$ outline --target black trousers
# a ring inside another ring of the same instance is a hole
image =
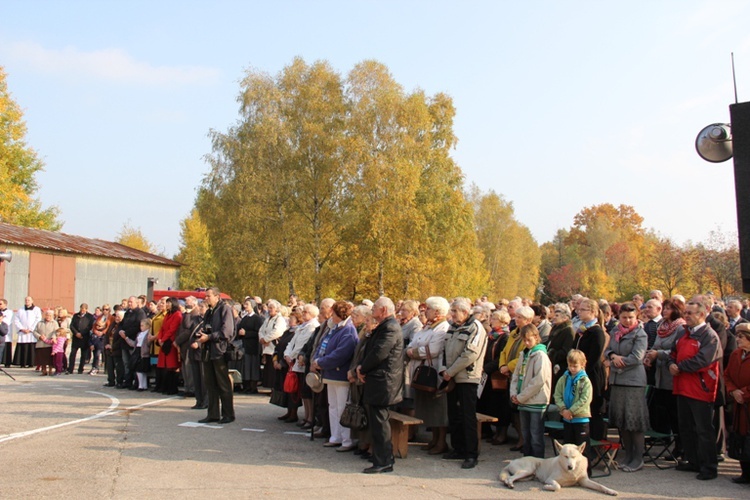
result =
[[[68,362],[68,372],[72,374],[75,368],[75,363],[78,351],[80,350],[81,354],[78,371],[80,373],[84,372],[83,371],[87,356],[85,355],[88,351],[88,343],[83,340],[78,339],[73,341],[71,345],[71,349]]]
[[[196,405],[201,406],[208,406],[208,399],[203,371],[203,362],[195,360],[190,360],[189,362],[191,369],[194,387],[194,391],[196,400]]]
[[[207,417],[213,419],[218,419],[222,417],[234,418],[235,416],[233,405],[233,388],[229,378],[227,364],[223,357],[202,363],[208,396],[208,413]]]
[[[383,406],[365,405],[368,416],[369,426],[372,436],[372,451],[373,465],[378,467],[383,466],[392,465],[395,461],[393,454],[391,435],[391,429],[389,419],[389,410],[387,406]]]
[[[715,432],[712,421],[713,417],[714,403],[701,401],[683,396],[676,396],[680,431],[684,452],[685,459],[691,464],[697,466],[704,474],[716,474],[718,466],[716,451]]]
[[[477,398],[477,384],[461,383],[456,383],[454,389],[447,394],[449,428],[450,430],[452,448],[466,458],[478,458],[478,440],[476,410]]]

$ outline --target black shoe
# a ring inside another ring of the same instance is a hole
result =
[[[370,467],[363,470],[363,473],[368,474],[387,473],[393,471],[393,464],[381,466],[374,465]]]
[[[675,470],[679,471],[694,472],[698,472],[699,468],[695,465],[688,462],[682,461],[680,462],[679,462],[675,468]]]
[[[206,417],[206,418],[199,420],[198,423],[207,423],[220,422],[220,419]]]
[[[186,392],[182,395],[185,397],[195,397],[195,393],[193,392]]]
[[[515,447],[511,447],[510,450],[511,451],[519,452],[523,450],[523,446],[513,446]]]
[[[226,424],[231,423],[235,421],[235,417],[222,417],[219,421],[220,424]]]
[[[744,476],[741,476],[733,478],[732,477],[731,481],[736,484],[750,484],[750,478],[748,478]]]
[[[717,455],[717,462],[719,462],[720,463],[725,461],[725,457],[724,454],[721,454]]]
[[[107,383],[108,384],[103,384],[103,387],[115,387],[115,384],[111,384]]]
[[[363,451],[360,456],[361,459],[363,459],[367,460],[372,458],[372,454],[370,452],[364,451]]]
[[[116,383],[115,388],[119,389],[123,389],[125,387],[121,384],[117,384]]]
[[[470,469],[474,468],[477,464],[477,459],[475,458],[466,458],[462,464],[461,467],[463,469]]]
[[[444,460],[464,460],[464,457],[465,458],[463,454],[455,450],[450,452],[443,455],[442,458]]]
[[[208,406],[198,405],[200,404],[196,404],[190,408],[193,409],[206,409],[207,407]]]
[[[701,473],[697,474],[696,479],[701,480],[709,480],[716,479],[718,475],[717,472],[712,472],[708,473],[700,472]]]

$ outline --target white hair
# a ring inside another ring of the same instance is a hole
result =
[[[515,314],[524,318],[524,319],[531,320],[535,317],[535,313],[533,309],[531,307],[527,306],[523,306],[515,310]]]
[[[389,297],[381,296],[375,303],[376,306],[383,307],[385,308],[388,315],[393,315],[395,312],[395,306],[393,302]]]
[[[439,315],[443,316],[447,315],[450,308],[450,305],[446,298],[435,296],[434,297],[430,297],[425,300],[425,304],[431,309],[435,310]]]
[[[462,311],[467,313],[471,313],[472,307],[471,302],[468,298],[464,297],[458,297],[453,300],[452,306],[454,306],[458,309]]]
[[[303,310],[308,313],[312,315],[310,316],[317,317],[319,314],[319,309],[316,305],[308,303],[303,306]]]

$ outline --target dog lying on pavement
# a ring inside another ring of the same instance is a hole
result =
[[[589,479],[587,472],[588,460],[583,454],[585,444],[578,446],[571,444],[562,445],[555,440],[554,445],[559,454],[555,458],[542,459],[534,457],[525,457],[513,460],[500,472],[500,480],[509,488],[514,488],[514,482],[519,480],[530,479],[534,477],[544,484],[543,489],[550,491],[558,491],[561,487],[565,487],[577,485],[614,496],[618,495],[617,492]]]

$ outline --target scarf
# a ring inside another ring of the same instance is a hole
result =
[[[597,323],[597,319],[593,319],[585,323],[581,323],[578,328],[577,333],[580,336],[582,336],[584,332],[588,329],[592,327]]]
[[[563,399],[566,408],[570,408],[574,402],[574,388],[579,380],[581,378],[586,376],[586,372],[582,368],[574,377],[570,375],[569,371],[566,370],[564,376],[567,376]]]
[[[490,340],[496,340],[500,337],[508,333],[508,330],[507,325],[506,327],[502,327],[500,328],[502,329],[498,330],[491,329],[488,333]]]
[[[526,348],[524,349],[522,354],[523,358],[521,362],[521,368],[519,374],[517,385],[517,393],[521,393],[521,389],[527,366],[527,363],[533,353],[539,351],[547,352],[547,347],[543,344],[539,343],[530,349]]]
[[[31,306],[24,306],[24,309],[28,311],[31,310],[33,310],[35,307],[33,303]]]
[[[622,339],[621,338],[635,330],[636,328],[640,326],[640,322],[636,322],[636,324],[628,329],[624,328],[621,324],[617,326],[617,329],[615,333],[615,341],[618,342]]]
[[[671,322],[665,321],[661,322],[657,329],[657,333],[658,337],[663,338],[668,337],[680,326],[685,325],[685,321],[683,318],[679,318],[676,320]]]

